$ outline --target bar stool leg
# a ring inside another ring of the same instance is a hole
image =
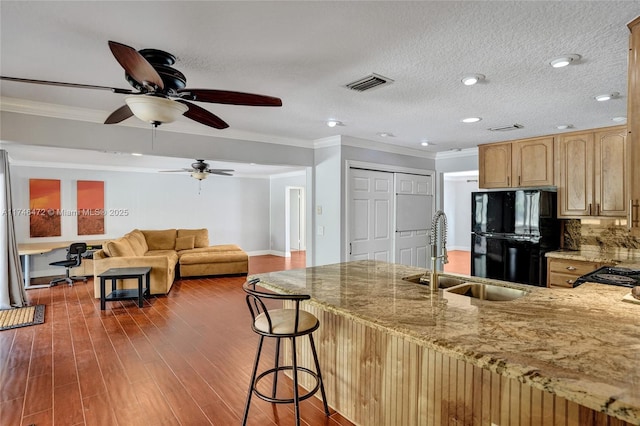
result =
[[[272,398],[276,399],[277,384],[278,378],[279,356],[281,338],[277,337],[276,340],[275,362],[275,368],[273,384],[272,394]]]
[[[257,350],[254,364],[251,379],[244,412],[243,418],[242,425],[245,426],[248,418],[248,414],[250,406],[251,398],[252,398],[257,370],[261,353],[262,343],[263,345],[264,336],[261,335],[260,338]]]
[[[292,347],[292,364],[293,368],[292,372],[293,378],[294,405],[294,409],[296,418],[296,426],[300,425],[299,400],[298,383],[297,360],[295,337],[291,337]]]
[[[325,390],[322,377],[318,358],[316,348],[314,342],[313,335],[309,333],[310,344],[312,351],[319,383],[321,392],[326,416],[330,416]]]

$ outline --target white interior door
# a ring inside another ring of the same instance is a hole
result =
[[[427,268],[427,258],[430,257],[429,235],[433,211],[433,185],[431,176],[395,173],[396,208],[395,262],[407,265]]]
[[[368,259],[393,262],[393,173],[351,168],[349,168],[349,177],[349,260],[364,260]]]
[[[296,251],[305,250],[304,225],[304,194],[302,188],[293,188],[289,188],[290,201],[289,206],[289,211],[290,247],[291,251]]]

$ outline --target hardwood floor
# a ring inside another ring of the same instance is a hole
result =
[[[0,425],[227,425],[240,424],[258,338],[250,329],[250,318],[241,287],[245,277],[215,278],[177,280],[169,295],[149,298],[142,309],[132,302],[109,302],[105,311],[100,311],[99,300],[93,298],[93,282],[31,290],[27,294],[31,304],[46,304],[45,324],[0,332]],[[293,406],[273,405],[253,397],[248,424],[265,426],[294,424]],[[303,425],[352,425],[336,412],[327,419],[318,398],[311,398],[300,403]],[[273,256],[250,257],[250,273],[305,267],[303,251],[289,259]],[[272,364],[273,344],[265,344],[262,358]],[[290,392],[291,380],[280,379],[283,392]]]

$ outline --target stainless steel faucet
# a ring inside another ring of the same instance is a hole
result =
[[[430,287],[431,292],[437,292],[439,286],[438,282],[437,259],[442,258],[444,264],[448,263],[448,258],[446,246],[447,228],[447,219],[445,214],[442,210],[438,210],[433,217],[430,236],[431,248],[431,258]],[[441,254],[438,256],[438,235],[440,236]],[[439,225],[443,226],[439,234],[438,231]]]

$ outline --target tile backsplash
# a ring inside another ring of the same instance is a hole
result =
[[[619,220],[612,219],[608,220],[590,219],[568,219],[562,221],[564,226],[563,241],[563,248],[577,250],[586,246],[590,246],[599,248],[603,250],[618,248],[640,249],[640,238],[630,234],[625,223],[621,224]]]

